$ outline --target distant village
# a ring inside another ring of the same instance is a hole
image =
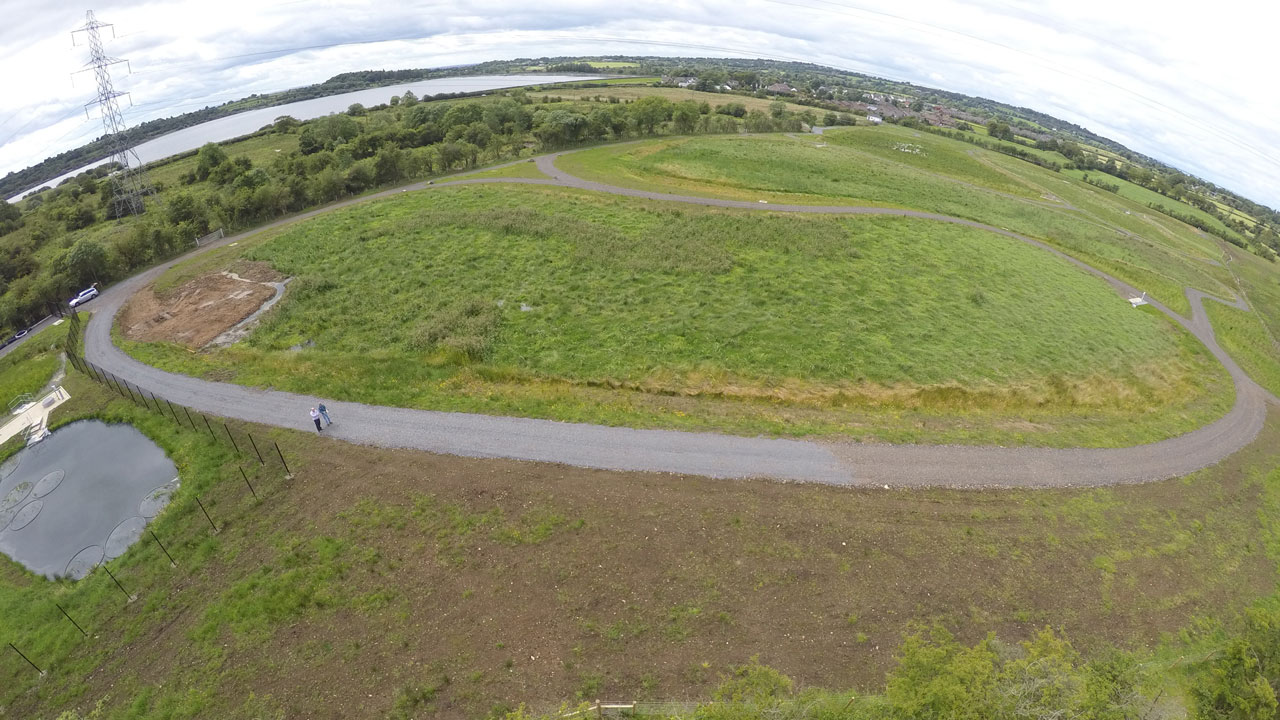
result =
[[[767,84],[728,79],[709,84],[698,76],[664,75],[661,83],[667,86],[716,92],[741,93],[764,97],[770,96],[805,104],[814,104],[863,117],[871,124],[896,123],[908,117],[935,127],[958,129],[967,129],[965,125],[986,125],[992,118],[957,108],[907,95],[845,87],[830,87],[823,85],[813,88],[797,87],[782,81]],[[1035,141],[1048,141],[1051,135],[1020,127],[1011,127],[1013,134]]]

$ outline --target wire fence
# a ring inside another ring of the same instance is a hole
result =
[[[64,349],[67,359],[78,371],[138,406],[172,421],[182,428],[207,435],[211,442],[231,448],[235,454],[239,473],[244,484],[255,500],[261,499],[245,468],[245,464],[258,463],[259,467],[253,474],[259,478],[261,471],[271,472],[276,467],[282,468],[286,481],[294,477],[282,450],[277,441],[253,436],[251,432],[220,417],[211,417],[183,405],[174,403],[136,384],[123,379],[83,357],[82,322],[76,312],[61,313],[70,324],[64,342]],[[42,659],[27,654],[10,640],[6,645],[42,678],[50,669],[41,666]],[[99,565],[125,598],[126,604],[136,601],[139,595],[129,591],[109,566],[105,557]],[[178,562],[153,528],[148,530],[149,535],[171,567],[178,568]],[[198,494],[193,497],[212,533],[217,534],[221,529]],[[53,602],[60,614],[52,618],[64,618],[87,640],[91,637],[76,619],[59,604]]]
[[[208,416],[183,405],[175,403],[137,384],[121,378],[83,357],[81,334],[81,322],[75,313],[68,315],[71,326],[68,330],[64,347],[67,358],[77,370],[139,406],[172,420],[180,426],[199,432],[207,433],[213,441],[226,443],[238,454],[255,460],[264,467],[273,454],[285,471],[287,477],[292,474],[278,443],[273,440],[270,445],[262,444],[247,430],[239,429],[239,439],[227,420],[214,416],[212,422]]]

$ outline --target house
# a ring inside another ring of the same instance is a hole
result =
[[[787,84],[785,83],[776,83],[764,88],[768,92],[777,94],[788,93],[794,93],[795,89]]]
[[[867,118],[870,123],[874,125],[881,124],[883,121],[881,117],[873,115],[868,115]]]

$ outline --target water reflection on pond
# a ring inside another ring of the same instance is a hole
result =
[[[100,562],[122,555],[142,535],[148,522],[161,511],[178,485],[177,468],[158,446],[132,426],[84,420],[61,428],[43,441],[25,449],[0,464],[0,551],[37,573],[51,578],[59,576],[82,577]]]

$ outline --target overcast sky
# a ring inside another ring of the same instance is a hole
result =
[[[116,0],[89,5],[0,0],[0,64],[6,71],[0,99],[0,177],[101,135],[99,115],[86,116],[82,106],[95,96],[92,73],[70,76],[88,60],[87,47],[72,47],[71,30],[84,24],[85,9],[115,25],[116,38],[106,43],[108,55],[129,59],[134,74],[113,67],[116,89],[132,92],[133,108],[123,101],[128,125],[242,97],[321,81],[342,71],[428,67],[542,55],[627,54],[766,58],[800,60],[986,97],[1038,110],[1077,124],[1274,208],[1280,208],[1280,98],[1274,78],[1280,2],[1229,0],[1206,4],[1116,0],[977,1],[912,0],[708,0],[704,2],[547,0],[366,3],[347,0],[224,0],[220,2]]]

